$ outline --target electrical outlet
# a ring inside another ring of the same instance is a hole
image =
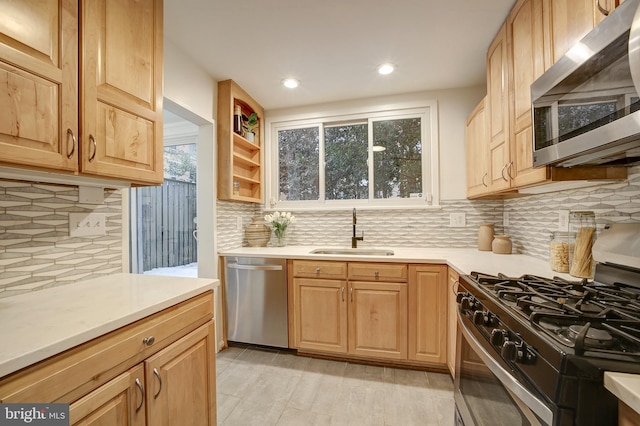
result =
[[[505,211],[503,213],[503,226],[505,227],[510,225],[510,219],[509,212]]]
[[[242,230],[243,228],[243,221],[241,216],[237,216],[237,220],[236,227],[237,230]]]
[[[72,237],[76,237],[100,235],[106,235],[106,217],[104,213],[69,213],[69,235]]]
[[[466,225],[466,217],[465,213],[451,213],[450,216],[450,227],[465,227]]]
[[[570,211],[568,210],[559,210],[558,213],[558,231],[562,231],[567,232],[569,231],[569,215]]]

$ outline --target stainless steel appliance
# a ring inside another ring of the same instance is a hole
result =
[[[456,404],[457,423],[467,426],[480,425],[585,425],[617,425],[617,399],[603,387],[604,371],[640,373],[640,224],[612,225],[603,231],[594,245],[593,253],[597,262],[594,280],[576,281],[527,275],[519,277],[493,276],[475,272],[461,277],[458,295],[458,324],[461,331],[458,340],[454,397]]]
[[[640,161],[640,0],[626,0],[537,80],[531,85],[534,142],[533,147],[534,166],[551,165],[568,167],[581,164],[634,164]]]
[[[228,341],[247,343],[284,348],[288,348],[287,295],[287,282],[286,259],[225,257],[225,280],[227,337]]]

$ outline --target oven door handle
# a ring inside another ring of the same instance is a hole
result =
[[[479,343],[467,327],[461,318],[459,312],[458,317],[459,328],[465,339],[469,345],[483,361],[487,367],[498,379],[509,392],[521,399],[523,403],[537,415],[541,419],[549,425],[553,423],[553,413],[550,408],[532,394],[491,356]]]

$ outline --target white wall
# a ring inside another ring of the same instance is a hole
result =
[[[440,200],[455,200],[466,199],[465,130],[465,122],[467,117],[484,96],[486,92],[485,86],[468,88],[432,91],[355,100],[324,104],[265,111],[265,117],[269,120],[276,120],[282,117],[290,118],[309,114],[322,115],[334,115],[336,111],[387,105],[391,107],[396,104],[402,103],[437,100],[438,111],[440,170]]]

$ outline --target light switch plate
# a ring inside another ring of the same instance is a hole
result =
[[[450,216],[450,227],[465,227],[466,225],[466,217],[465,213],[451,213]]]
[[[569,215],[570,211],[568,210],[559,210],[558,213],[559,216],[558,221],[558,231],[562,231],[567,232],[569,231]]]
[[[69,235],[72,237],[76,237],[100,235],[106,235],[106,215],[103,213],[69,213]]]

